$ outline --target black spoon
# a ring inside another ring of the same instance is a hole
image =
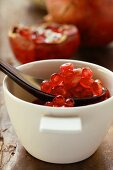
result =
[[[37,79],[31,76],[25,74],[20,71],[14,67],[12,66],[0,59],[0,70],[6,74],[7,75],[20,86],[24,89],[30,93],[34,96],[38,98],[42,101],[47,102],[45,101],[50,101],[56,96],[49,94],[48,94],[40,90],[40,86],[43,80],[41,79]],[[74,100],[77,106],[85,105],[94,103],[95,102],[99,100],[103,96],[104,96],[107,90],[106,88],[103,88],[103,91],[101,95],[100,96],[96,96],[84,98],[74,98]]]

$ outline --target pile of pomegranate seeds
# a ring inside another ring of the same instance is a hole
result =
[[[29,40],[31,40],[35,43],[37,44],[40,43],[60,43],[66,39],[67,37],[65,33],[65,32],[69,30],[70,27],[65,27],[68,25],[61,25],[61,26],[57,24],[53,23],[54,24],[49,25],[45,23],[40,25],[39,24],[38,28],[34,27],[23,27],[25,26],[16,27],[14,28],[13,33],[17,33],[24,37],[25,38]]]
[[[46,102],[45,104],[46,106],[50,106],[54,107],[52,106],[57,107],[62,107],[60,106],[69,107],[73,107],[74,105],[74,100],[72,98],[68,98],[66,99],[61,95],[57,95],[53,100],[52,102]]]
[[[52,94],[57,96],[52,100],[54,101],[49,101],[45,103],[46,106],[50,106],[61,107],[61,106],[68,107],[72,107],[77,105],[75,104],[73,99],[74,97],[81,98],[89,97],[98,96],[102,94],[103,87],[102,82],[98,79],[94,80],[93,77],[93,71],[88,67],[78,68],[74,68],[74,65],[71,63],[65,63],[60,66],[60,70],[59,73],[55,73],[51,75],[50,80],[46,80],[42,82],[41,86],[41,90],[44,92]],[[108,90],[103,100],[110,97],[109,92]]]

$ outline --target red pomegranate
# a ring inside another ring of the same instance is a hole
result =
[[[49,16],[45,18],[51,20],[61,23],[77,24],[75,25],[78,26],[78,27],[80,31],[82,40],[82,43],[87,46],[101,46],[105,45],[109,43],[113,40],[113,0],[81,0],[83,1],[77,0],[56,0],[58,1],[52,0],[46,0],[47,7],[49,14]]]
[[[80,43],[80,35],[78,30],[75,25],[60,24],[54,23],[41,23],[41,24],[34,26],[29,27],[20,25],[17,26],[12,28],[9,32],[9,41],[12,49],[14,53],[16,58],[22,63],[26,63],[34,61],[42,60],[47,59],[68,58],[70,58],[76,50],[77,50]]]

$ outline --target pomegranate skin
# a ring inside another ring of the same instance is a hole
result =
[[[50,0],[46,0],[46,1],[48,12],[51,17],[47,17],[51,20],[61,23],[65,23],[74,24],[79,28],[81,36],[81,39],[82,45],[87,46],[102,46],[106,45],[112,41],[113,41],[113,0],[84,0],[80,1],[76,0],[60,0],[54,1]]]
[[[34,44],[30,41],[24,39],[23,37],[19,36],[9,36],[9,40],[12,50],[14,53],[14,54],[19,62],[24,64],[26,63],[35,61],[36,52]]]

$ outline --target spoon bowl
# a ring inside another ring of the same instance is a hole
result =
[[[0,59],[0,70],[6,74],[14,81],[20,86],[26,90],[34,96],[38,98],[42,101],[45,101],[43,102],[54,100],[52,99],[56,96],[55,95],[49,94],[42,91],[41,90],[41,84],[43,80],[44,79],[37,78],[23,73],[19,70],[12,66]],[[98,100],[103,96],[104,96],[107,90],[106,88],[103,88],[103,91],[101,95],[97,96],[90,97],[84,98],[73,98],[77,106],[86,105],[86,104],[90,104],[97,101]]]

